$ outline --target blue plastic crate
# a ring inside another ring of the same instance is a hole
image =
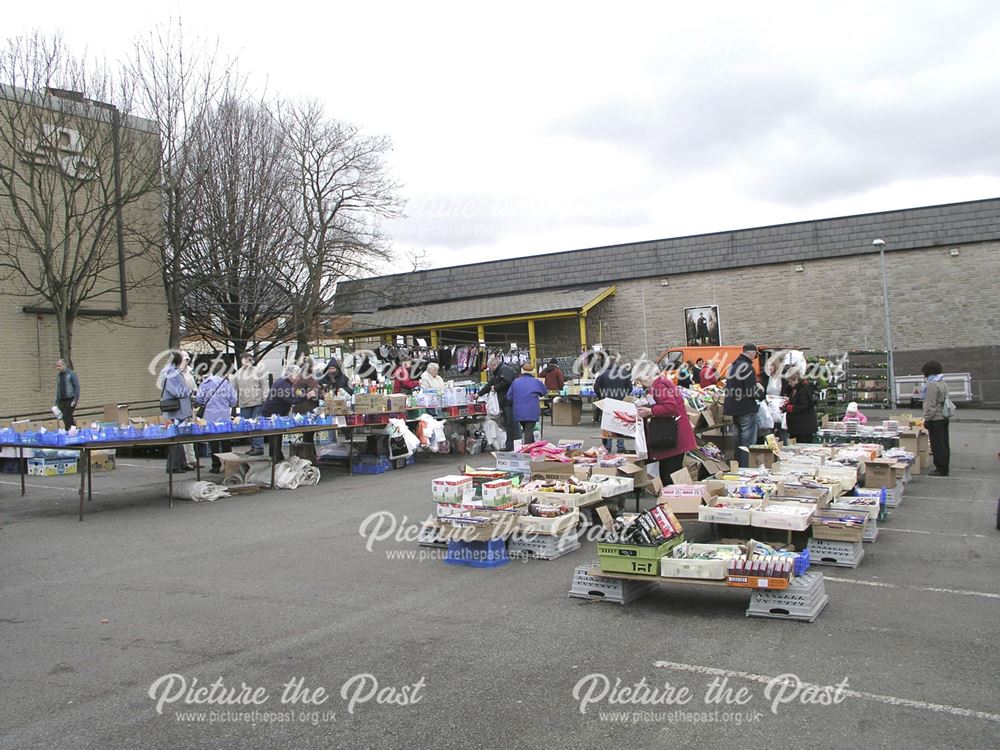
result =
[[[794,575],[799,576],[804,575],[810,566],[810,552],[807,547],[796,556],[793,569]]]
[[[374,465],[384,465],[388,467],[390,464],[390,460],[388,456],[373,454],[355,454],[353,460],[355,464]]]
[[[389,464],[382,465],[364,464],[354,463],[352,466],[352,473],[357,474],[379,474],[387,471],[391,468]]]
[[[487,541],[449,541],[444,561],[448,564],[484,568],[495,568],[506,564],[510,562],[504,539],[491,539]]]

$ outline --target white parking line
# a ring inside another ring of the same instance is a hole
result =
[[[959,502],[974,502],[995,503],[997,499],[991,498],[979,498],[957,497],[925,496],[904,493],[903,500],[910,500],[933,501],[944,503]]]
[[[925,592],[944,593],[967,596],[973,596],[991,599],[1000,599],[1000,594],[985,592],[981,592],[943,588],[921,587],[902,584],[893,584],[881,582],[842,578],[824,575],[824,580],[839,583],[846,583],[874,587],[912,590]]]
[[[898,532],[925,535],[944,536],[952,536],[966,538],[972,538],[991,539],[995,538],[994,536],[975,534],[970,534],[951,532],[946,532],[919,530],[904,529],[895,527],[883,526],[878,526],[879,532]]]
[[[946,714],[995,722],[1000,722],[1000,715],[942,704],[932,703],[891,696],[844,689],[841,694],[855,699]],[[718,676],[743,679],[767,685],[783,683],[782,677],[775,677],[738,671],[663,661],[656,661],[654,667],[712,676]],[[823,690],[827,687],[804,682],[792,683],[802,686],[803,690],[816,689]]]

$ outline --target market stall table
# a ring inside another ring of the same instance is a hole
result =
[[[90,455],[91,451],[111,449],[192,444],[219,440],[223,436],[244,436],[262,437],[312,433],[334,429],[333,425],[311,424],[265,430],[192,434],[120,440],[102,440],[54,446],[32,444],[27,447],[56,448],[67,451],[75,451],[79,453],[78,472],[80,476],[79,499],[79,521],[83,520],[84,502],[92,500],[92,477]],[[168,505],[173,508],[173,473],[168,475]],[[23,459],[23,443],[0,442],[0,447],[17,447]],[[23,463],[20,468],[21,476],[21,495],[25,496],[26,490]],[[271,462],[271,490],[274,486],[276,461],[272,455]],[[196,479],[200,480],[200,465],[196,469]]]

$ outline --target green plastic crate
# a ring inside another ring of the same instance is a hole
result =
[[[670,553],[673,548],[685,540],[682,534],[656,546],[647,546],[628,544],[598,542],[597,549],[601,570],[605,572],[626,573],[640,575],[660,576],[660,559]]]

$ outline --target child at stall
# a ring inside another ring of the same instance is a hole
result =
[[[852,421],[862,425],[867,424],[867,417],[859,411],[858,403],[854,402],[850,402],[847,406],[845,415],[843,419],[844,422]]]

